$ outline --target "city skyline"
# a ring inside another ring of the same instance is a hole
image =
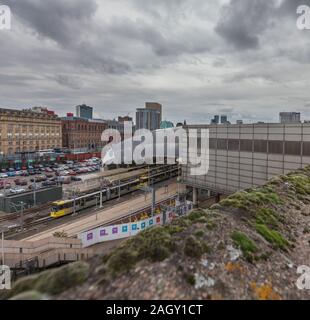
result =
[[[134,116],[136,109],[143,107],[144,101],[159,101],[165,107],[164,118],[175,123],[187,119],[189,123],[205,123],[216,114],[226,114],[232,122],[242,118],[246,122],[268,121],[277,123],[279,111],[301,111],[304,120],[310,117],[307,81],[309,73],[306,67],[309,62],[308,54],[309,40],[307,31],[299,31],[296,26],[296,7],[304,2],[299,0],[267,1],[222,0],[218,1],[159,1],[155,3],[134,0],[74,1],[25,1],[18,3],[6,0],[12,11],[12,30],[0,31],[0,40],[2,44],[1,59],[6,62],[2,67],[0,78],[1,108],[21,108],[39,105],[47,106],[63,116],[75,106],[85,103],[95,108],[94,118],[115,118],[120,114]]]

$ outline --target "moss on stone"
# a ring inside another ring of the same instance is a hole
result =
[[[279,218],[277,214],[273,209],[267,208],[261,208],[257,210],[255,219],[257,224],[263,224],[274,229],[278,228],[279,224]]]
[[[57,269],[46,271],[34,276],[25,277],[17,281],[9,295],[11,296],[15,296],[23,292],[30,291],[36,291],[40,293],[44,293],[54,295],[61,293],[71,288],[81,284],[86,281],[89,274],[89,265],[83,262],[78,262],[76,263],[70,264]]]
[[[171,235],[171,229],[167,227],[155,227],[140,233],[135,237],[125,242],[111,253],[107,262],[108,270],[114,274],[121,272],[130,270],[135,264],[144,259],[153,262],[162,261],[169,257],[175,248],[175,244]]]
[[[195,222],[196,222],[202,218],[206,216],[206,212],[203,210],[195,210],[191,212],[186,218],[187,219],[194,223]]]
[[[251,189],[235,193],[235,194],[221,201],[220,204],[225,207],[232,207],[241,209],[245,210],[249,210],[256,207],[263,206],[269,204],[281,204],[282,201],[278,194],[274,192],[272,188],[266,187],[263,187],[255,189]]]
[[[205,231],[201,229],[200,229],[195,232],[195,236],[201,238],[205,235]]]
[[[184,252],[186,256],[199,259],[203,254],[208,252],[209,250],[208,245],[207,247],[206,243],[201,240],[199,240],[195,237],[191,235],[186,238],[184,246]]]
[[[31,300],[48,300],[48,297],[45,295],[44,295],[37,291],[33,290],[34,291],[27,291],[19,294],[11,298],[10,300],[20,300],[24,301]]]
[[[194,286],[195,286],[196,283],[195,276],[191,274],[188,274],[184,276],[185,280],[189,285]]]
[[[310,178],[308,175],[301,173],[292,173],[290,174],[289,174],[283,178],[284,181],[289,183],[289,184],[293,185],[299,195],[306,195],[310,194]]]
[[[175,224],[171,224],[171,225],[166,226],[167,230],[167,232],[171,235],[177,234],[183,232],[185,229],[186,228]]]
[[[278,232],[274,230],[269,229],[266,225],[262,224],[256,224],[255,227],[257,232],[261,235],[270,243],[275,247],[284,250],[286,250],[289,245],[289,242],[285,239],[283,235]]]
[[[254,255],[258,250],[258,249],[254,242],[245,234],[241,232],[237,231],[235,231],[231,236],[235,244],[241,249],[244,256],[248,261],[253,261],[254,257]]]

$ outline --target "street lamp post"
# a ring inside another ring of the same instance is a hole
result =
[[[142,187],[141,190],[145,191],[145,194],[150,193],[151,193],[151,211],[153,217],[155,214],[156,198],[156,191],[155,187]]]
[[[14,212],[18,212],[18,207],[20,207],[20,215],[21,227],[23,230],[24,218],[24,206],[27,204],[21,201],[20,203],[19,201],[19,204],[10,203],[10,206],[16,211]]]
[[[25,203],[21,202],[21,227],[23,231],[24,221],[24,204]]]
[[[121,195],[121,180],[119,180],[118,183],[118,201],[120,201]]]
[[[77,215],[76,214],[76,195],[74,191],[74,207],[73,211],[74,209],[73,216]]]
[[[2,233],[1,240],[2,238],[1,245],[2,259],[2,265],[5,265],[4,254],[4,229],[2,229]]]
[[[36,186],[37,188],[36,183],[36,177],[34,177],[34,183],[33,187],[34,187],[33,197],[34,207],[36,206]]]
[[[177,182],[178,194],[178,199],[180,196],[180,186],[182,178],[181,175],[181,174],[182,158],[178,158],[177,160],[178,172]]]

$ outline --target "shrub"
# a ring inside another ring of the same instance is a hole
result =
[[[192,258],[196,258],[199,259],[204,253],[208,252],[208,248],[206,244],[202,241],[200,241],[193,236],[189,236],[185,241],[184,250],[185,255]]]
[[[195,286],[196,283],[195,276],[191,274],[187,275],[185,275],[185,279],[188,284],[192,286]]]

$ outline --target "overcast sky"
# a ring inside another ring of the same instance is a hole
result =
[[[301,111],[304,117],[310,119],[310,31],[299,31],[296,26],[297,15],[296,10],[299,4],[310,4],[308,0],[105,0],[3,0],[2,4],[9,5],[13,13],[11,31],[0,30],[0,107],[21,108],[35,106],[47,106],[61,115],[73,111],[75,105],[83,103],[93,106],[97,117],[110,118],[129,114],[134,117],[136,108],[143,107],[145,101],[158,101],[164,105],[164,118],[175,122],[187,119],[189,123],[208,123],[214,114],[226,114],[234,121],[240,118],[249,122],[260,121],[278,121],[278,112],[283,111]]]

